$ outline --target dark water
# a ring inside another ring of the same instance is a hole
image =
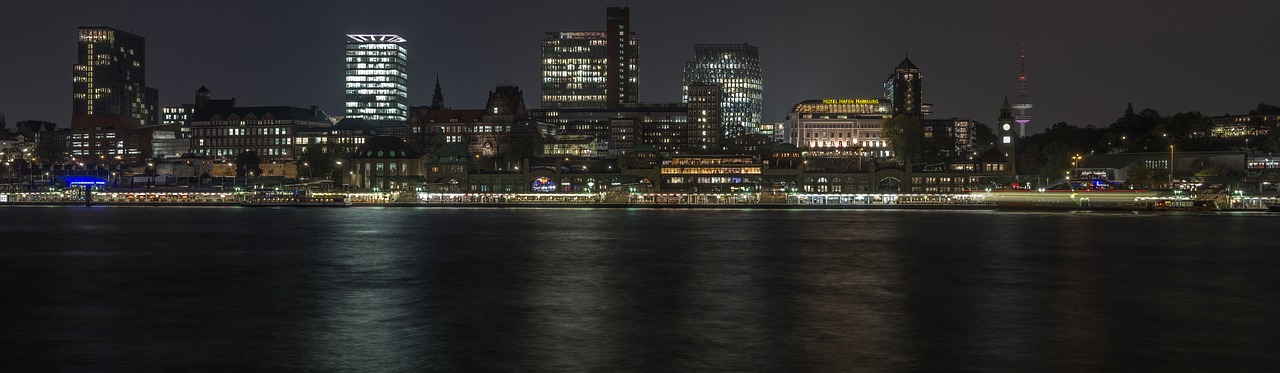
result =
[[[311,209],[70,207],[0,207],[0,371],[171,371],[175,370],[418,371],[1272,371],[1280,368],[1280,247],[1275,243],[1280,217],[1265,214],[1159,215],[913,211],[820,211],[324,208]]]

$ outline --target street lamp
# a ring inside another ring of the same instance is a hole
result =
[[[1173,189],[1174,187],[1174,179],[1173,175],[1174,171],[1175,155],[1175,147],[1172,143],[1169,146],[1170,151],[1169,174],[1168,178],[1169,180],[1170,188]]]

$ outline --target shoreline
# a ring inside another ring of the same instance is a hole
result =
[[[641,204],[619,203],[430,203],[408,202],[366,203],[355,203],[349,206],[246,206],[239,203],[201,203],[181,202],[159,203],[115,202],[99,202],[86,207],[236,207],[255,208],[359,208],[366,207],[389,208],[483,208],[514,209],[537,208],[566,209],[672,209],[801,210],[934,210],[967,211],[1034,212],[1122,212],[1145,213],[1180,212],[1269,212],[1264,209],[1181,210],[1129,210],[1110,207],[1024,206],[999,206],[995,204],[970,204],[942,205],[920,204],[703,204]],[[85,207],[83,202],[9,202],[0,203],[0,207],[12,206],[17,207]]]

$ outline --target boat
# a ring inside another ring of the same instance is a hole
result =
[[[1154,207],[1154,211],[1219,211],[1220,207],[1213,200],[1163,200],[1157,202]]]
[[[264,192],[253,195],[240,203],[241,206],[269,207],[341,207],[352,206],[351,202],[347,200],[345,196],[339,195],[313,196],[306,195],[304,191],[272,191],[270,192]]]

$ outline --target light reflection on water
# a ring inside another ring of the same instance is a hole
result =
[[[565,371],[809,370],[832,371],[935,370],[1271,370],[1278,362],[1272,347],[1280,255],[1270,248],[1272,216],[1260,214],[1087,214],[912,211],[632,210],[572,209],[392,209],[100,208],[0,208],[0,236],[0,278],[6,301],[0,308],[0,359],[21,370],[454,370]]]

